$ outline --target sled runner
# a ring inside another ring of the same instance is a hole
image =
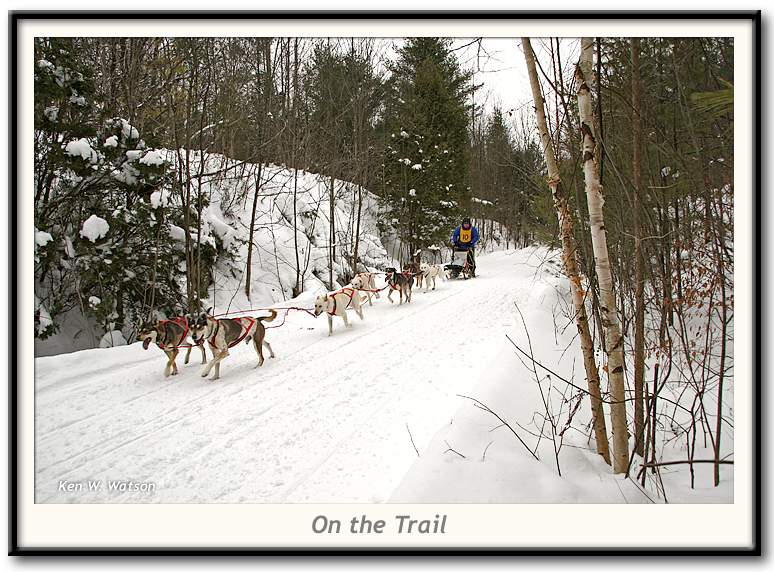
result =
[[[469,255],[469,251],[459,250],[452,250],[452,255],[451,262],[444,267],[448,272],[450,278],[454,279],[461,276],[466,279],[470,278],[472,274]]]

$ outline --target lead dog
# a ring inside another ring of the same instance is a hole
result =
[[[196,342],[207,341],[210,345],[214,356],[212,360],[202,371],[201,376],[206,377],[214,367],[215,371],[212,381],[219,379],[220,362],[230,355],[228,350],[244,340],[248,343],[252,341],[256,352],[259,358],[258,367],[262,366],[264,362],[262,347],[266,346],[270,353],[271,358],[276,357],[269,343],[265,341],[265,328],[262,322],[272,322],[278,314],[275,310],[270,310],[270,316],[217,319],[210,315],[211,308],[204,312],[200,313],[194,320],[191,326],[193,338]]]
[[[346,287],[337,291],[318,296],[315,300],[315,306],[314,313],[316,317],[325,312],[327,313],[329,332],[328,336],[332,336],[333,320],[333,316],[338,316],[342,318],[346,327],[351,327],[346,313],[347,307],[352,307],[363,321],[363,314],[361,304],[361,298],[357,290],[352,287]]]
[[[429,265],[423,262],[420,266],[420,276],[425,282],[425,291],[427,291],[432,280],[432,290],[435,290],[436,282],[436,278],[440,277],[445,281],[448,277],[442,265]],[[421,279],[417,283],[420,288],[421,286]]]
[[[387,283],[390,287],[388,298],[391,304],[393,302],[391,298],[393,290],[398,290],[400,295],[400,300],[399,305],[403,303],[404,294],[405,295],[407,303],[411,302],[412,287],[414,282],[414,275],[410,272],[399,273],[395,268],[389,267],[385,269]]]
[[[366,291],[369,305],[372,306],[372,295],[373,293],[378,300],[380,298],[380,294],[375,284],[375,277],[374,273],[367,272],[357,273],[349,285],[357,290],[362,290]]]
[[[193,319],[190,315],[170,320],[156,320],[152,322],[145,322],[141,327],[137,336],[138,340],[142,341],[143,349],[147,350],[151,343],[155,344],[166,353],[168,359],[164,373],[165,377],[178,374],[178,369],[176,363],[176,358],[179,352],[179,347],[184,345],[189,331],[189,325]],[[187,352],[185,357],[184,364],[188,364],[194,344],[200,348],[202,355],[202,365],[207,363],[206,354],[203,342],[188,345]]]

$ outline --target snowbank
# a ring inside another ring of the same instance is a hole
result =
[[[390,503],[637,503],[666,502],[660,491],[650,481],[644,489],[630,479],[615,475],[596,452],[594,442],[577,428],[589,427],[591,415],[588,399],[558,378],[562,377],[581,387],[585,387],[582,356],[567,310],[570,302],[566,281],[558,271],[558,254],[536,248],[529,264],[534,264],[535,274],[528,297],[519,301],[519,310],[503,308],[504,315],[512,316],[513,325],[506,334],[512,339],[492,340],[501,348],[470,394],[459,397],[458,408],[451,421],[438,431],[391,496]],[[721,465],[721,486],[712,487],[712,464],[696,465],[695,489],[690,487],[689,465],[676,465],[661,469],[668,502],[697,503],[733,503],[733,466]],[[666,443],[661,435],[663,460],[685,460],[685,443],[672,440]],[[544,397],[557,424],[558,460],[555,451],[550,422],[545,421]],[[513,344],[532,354],[537,362],[547,365],[556,375],[548,373],[517,352]],[[711,448],[697,448],[697,458],[712,458]],[[632,473],[637,474],[639,463],[635,460]]]
[[[212,199],[204,214],[202,232],[205,237],[216,237],[231,255],[230,259],[221,256],[215,268],[214,279],[206,304],[218,311],[234,311],[280,304],[306,305],[317,293],[345,285],[351,275],[351,260],[355,239],[353,233],[358,203],[358,188],[349,182],[334,180],[334,224],[336,231],[336,258],[333,263],[334,284],[329,284],[330,203],[331,179],[323,175],[270,164],[261,166],[232,160],[220,155],[205,155],[204,172],[214,174],[202,178],[202,192]],[[365,189],[359,189],[362,200],[360,232],[358,244],[359,269],[378,269],[391,264],[377,226],[378,205],[376,197]],[[245,293],[249,232],[254,205],[255,217],[253,224],[250,296]],[[192,171],[200,170],[199,155],[191,154]],[[167,197],[151,196],[154,207]]]
[[[112,330],[104,335],[100,341],[99,348],[109,348],[119,346],[123,346],[127,344],[127,342],[122,333],[118,330]]]

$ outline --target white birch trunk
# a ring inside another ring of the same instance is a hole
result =
[[[591,98],[593,43],[591,38],[583,38],[581,42],[581,55],[576,71],[577,98],[582,136],[583,169],[589,216],[593,251],[600,292],[600,310],[605,334],[611,401],[611,419],[613,438],[613,468],[615,473],[625,473],[628,466],[628,433],[625,394],[623,341],[617,316],[612,274],[609,261],[603,210],[604,199],[599,177],[597,147]]]
[[[575,318],[584,359],[584,364],[591,402],[597,452],[610,464],[609,446],[601,397],[599,374],[594,355],[594,351],[585,304],[585,298],[577,262],[577,249],[574,237],[572,217],[560,183],[560,174],[554,150],[547,126],[544,101],[541,92],[534,59],[534,55],[529,38],[522,38],[522,44],[534,99],[537,122],[548,171],[548,182],[552,195],[558,219],[562,245],[562,257],[565,273],[569,279],[575,313]]]

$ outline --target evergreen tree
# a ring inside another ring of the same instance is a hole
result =
[[[36,47],[35,103],[36,179],[35,221],[36,336],[44,339],[57,331],[60,325],[58,318],[73,309],[79,310],[95,328],[95,344],[103,333],[119,330],[128,338],[136,324],[154,310],[163,315],[178,315],[184,308],[179,283],[185,267],[180,224],[183,212],[170,195],[169,163],[165,152],[148,148],[137,129],[119,117],[99,123],[99,102],[93,98],[86,64],[75,56],[79,51],[71,39],[40,39]],[[208,243],[203,260],[213,259],[214,248]]]
[[[468,98],[472,90],[470,74],[462,70],[450,49],[450,41],[442,38],[410,38],[398,52],[398,59],[390,68],[384,127],[387,144],[385,149],[382,174],[383,199],[390,215],[388,219],[403,243],[412,252],[419,248],[446,240],[461,214],[469,208],[469,163]]]

